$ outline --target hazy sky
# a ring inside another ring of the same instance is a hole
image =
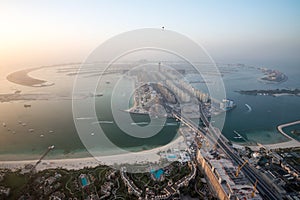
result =
[[[59,0],[37,1],[39,0],[0,1],[0,67],[32,66],[77,61],[81,61],[95,48],[102,42],[115,35],[130,30],[149,27],[156,28],[164,26],[168,29],[184,34],[204,46],[216,61],[231,62],[259,63],[263,64],[291,62],[300,63],[300,1],[277,1],[273,0],[267,1],[255,0],[243,1],[192,1],[160,0],[114,0],[101,1],[69,0],[63,1]]]

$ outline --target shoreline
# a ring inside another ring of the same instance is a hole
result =
[[[126,153],[122,154],[114,155],[99,157],[95,158],[95,157],[72,158],[62,159],[46,159],[42,160],[40,164],[36,167],[37,171],[41,171],[47,169],[63,168],[68,170],[75,169],[75,170],[84,168],[85,167],[95,167],[99,165],[104,165],[125,164],[141,164],[149,162],[153,163],[158,162],[162,158],[157,154],[160,152],[165,151],[171,148],[176,148],[184,142],[184,138],[180,134],[180,136],[170,143],[164,146],[148,150],[137,152]],[[36,160],[4,161],[0,161],[0,169],[9,169],[16,170],[24,168],[25,165],[30,164],[35,164],[38,160],[37,158]]]
[[[271,96],[276,97],[289,95],[292,96],[300,96],[300,91],[297,87],[296,89],[280,89],[262,90],[240,90],[234,91],[242,95],[262,96]]]
[[[64,64],[58,64],[43,66],[28,68],[23,69],[19,70],[9,73],[6,77],[7,80],[13,83],[18,84],[23,86],[36,87],[46,87],[54,85],[54,83],[49,82],[46,80],[38,79],[30,76],[29,73],[34,71],[46,68],[56,67],[63,66],[71,66],[77,64],[81,64],[79,63],[66,63]]]
[[[292,140],[297,140],[295,139],[294,138],[290,136],[286,133],[283,131],[283,128],[290,126],[297,125],[295,124],[300,124],[300,120],[296,121],[284,124],[277,126],[277,130],[286,137]],[[300,142],[299,143],[300,145]]]
[[[257,145],[251,145],[247,147],[252,148],[250,149],[258,151],[261,146],[265,147],[270,150],[273,149],[285,148],[289,148],[300,147],[300,142],[292,137],[288,135],[288,134],[283,131],[283,128],[294,125],[299,124],[300,124],[300,120],[299,120],[297,121],[296,121],[279,125],[277,127],[278,132],[288,139],[288,141],[271,144],[261,144],[257,143]],[[235,143],[236,144],[244,146],[247,146],[247,145]]]
[[[47,81],[45,80],[37,79],[30,76],[29,77],[29,73],[39,69],[46,68],[44,67],[32,67],[34,68],[25,69],[16,71],[11,73],[7,75],[6,79],[11,82],[14,83],[25,86],[36,87],[38,86],[36,85],[41,85],[47,83]]]

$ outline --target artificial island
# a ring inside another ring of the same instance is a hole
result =
[[[157,152],[160,161],[170,161],[170,165],[157,169],[152,168],[150,162],[140,163],[148,166],[148,172],[138,173],[132,173],[127,170],[132,166],[125,163],[117,170],[89,159],[78,159],[79,165],[65,161],[58,161],[44,160],[45,154],[36,162],[29,161],[18,164],[14,162],[1,162],[1,168],[7,168],[0,171],[0,192],[3,199],[101,199],[179,199],[187,197],[201,199],[271,199],[298,198],[297,189],[299,185],[299,150],[295,149],[300,144],[295,142],[291,148],[280,149],[280,145],[268,146],[259,144],[254,148],[245,147],[233,144],[222,135],[219,129],[211,125],[209,120],[212,115],[216,115],[234,108],[235,104],[232,100],[226,99],[220,101],[213,99],[207,94],[193,87],[182,79],[178,78],[178,74],[158,67],[157,71],[141,71],[133,72],[124,75],[133,77],[137,86],[133,96],[134,100],[133,107],[125,112],[140,114],[146,114],[155,118],[166,117],[175,119],[182,124],[178,132],[184,143],[180,149],[176,145],[166,150]],[[191,119],[200,119],[200,124],[196,123]],[[161,107],[156,105],[161,105],[166,112],[161,112]],[[154,84],[151,80],[159,80]],[[100,94],[97,98],[103,98]]]

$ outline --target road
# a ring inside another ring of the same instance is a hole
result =
[[[185,124],[192,129],[198,134],[210,140],[210,144],[218,144],[218,145],[228,157],[239,165],[242,165],[244,162],[244,160],[238,156],[228,144],[223,141],[228,141],[221,133],[217,133],[215,127],[211,126],[203,111],[203,105],[200,103],[199,105],[200,117],[203,123],[207,128],[207,132],[203,129],[197,124],[191,120],[181,115],[181,113],[175,110],[167,104],[165,104],[167,112],[172,112],[173,116]],[[264,199],[273,200],[282,199],[280,194],[277,194],[273,188],[261,177],[257,174],[255,170],[247,162],[242,169],[241,169],[251,182],[253,185],[257,181],[256,189]],[[164,102],[167,102],[165,98],[164,97]],[[159,88],[154,88],[157,89]]]
[[[215,129],[211,126],[209,126],[209,123],[207,119],[204,115],[202,110],[202,106],[200,104],[200,113],[201,119],[203,123],[208,129],[207,133],[201,128],[191,120],[184,117],[179,113],[175,111],[173,111],[173,115],[191,128],[199,134],[200,132],[200,134],[219,146],[228,156],[228,157],[239,165],[242,165],[244,162],[233,150],[228,144],[223,141],[227,141],[226,140],[222,134],[221,135],[217,133]],[[280,195],[276,193],[274,189],[261,177],[257,174],[253,168],[247,163],[247,165],[246,163],[242,169],[241,169],[243,172],[253,184],[254,184],[257,179],[257,189],[262,197],[265,199],[274,200],[278,199],[282,199]]]

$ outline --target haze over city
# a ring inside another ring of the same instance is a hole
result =
[[[240,199],[295,200],[300,199],[300,67],[300,2],[295,0],[233,1],[125,0],[105,1],[12,0],[0,2],[0,199],[47,199],[51,200],[76,199],[93,200],[106,199],[185,200],[208,199],[236,200]]]
[[[104,41],[113,36],[126,31],[141,28],[159,28],[163,26],[170,30],[177,31],[192,38],[198,43],[204,46],[216,61],[226,61],[275,64],[279,62],[287,62],[294,63],[298,61],[300,27],[299,23],[299,1],[251,1],[241,2],[231,1],[224,3],[216,1],[193,1],[186,3],[179,1],[91,1],[87,3],[83,1],[72,2],[68,1],[38,1],[30,0],[25,2],[15,1],[1,1],[1,31],[0,36],[1,68],[20,66],[33,66],[47,64],[53,64],[53,60],[57,63],[83,60],[95,48]]]

